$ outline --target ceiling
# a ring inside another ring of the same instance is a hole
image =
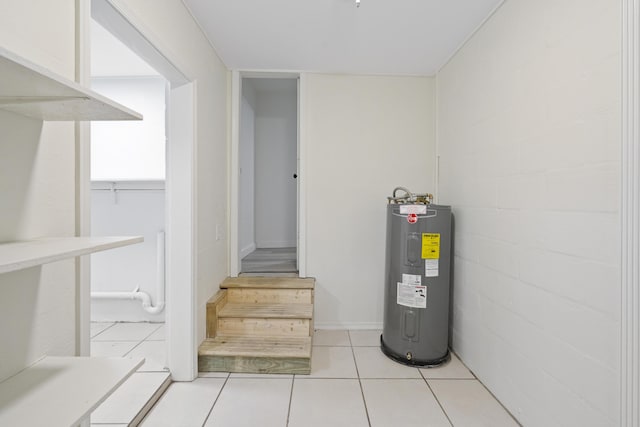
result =
[[[504,0],[360,0],[359,8],[354,0],[183,0],[226,65],[231,69],[248,70],[306,71],[355,74],[434,75],[465,41]]]

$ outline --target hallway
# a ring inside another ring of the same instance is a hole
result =
[[[242,259],[241,264],[241,273],[297,273],[296,260],[296,247],[288,248],[259,248]]]

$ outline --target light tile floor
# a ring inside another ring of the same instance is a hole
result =
[[[436,368],[422,369],[401,365],[385,357],[378,348],[380,331],[338,331],[320,330],[315,332],[311,375],[267,375],[212,373],[202,373],[198,379],[190,383],[172,383],[141,424],[147,427],[184,427],[239,426],[284,427],[345,426],[353,427],[432,426],[486,426],[491,427],[514,426],[519,425],[454,354],[449,364]]]
[[[133,422],[140,411],[158,391],[169,377],[169,373],[165,366],[166,355],[164,336],[164,323],[116,323],[95,322],[91,324],[91,357],[144,357],[146,362],[91,414],[91,425],[97,427],[120,426],[126,426]]]

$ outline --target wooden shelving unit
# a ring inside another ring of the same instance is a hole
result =
[[[142,120],[142,115],[72,81],[60,76],[9,51],[0,47],[0,108],[29,117],[48,121],[127,120]]]
[[[143,238],[139,236],[132,237],[82,237],[48,238],[18,242],[0,243],[0,274],[27,268],[56,261],[129,245],[142,242]]]
[[[0,383],[0,426],[76,426],[83,420],[136,370],[143,363],[145,359],[69,357],[45,357],[33,365]]]

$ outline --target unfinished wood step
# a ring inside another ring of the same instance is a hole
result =
[[[310,278],[278,277],[227,277],[220,286],[222,289],[237,288],[251,288],[284,289],[314,289],[316,279]]]
[[[217,337],[210,339],[205,339],[201,345],[199,351],[199,355],[240,356],[272,357],[276,358],[285,357],[309,357],[311,354],[311,337],[283,337],[279,338],[273,337]]]
[[[311,369],[311,337],[289,337],[220,337],[208,338],[201,345],[199,349],[199,372],[230,372],[263,373],[309,374]]]
[[[255,304],[235,303],[227,302],[218,313],[218,318],[249,318],[272,319],[311,319],[313,315],[313,304]]]
[[[260,337],[310,337],[313,333],[311,319],[293,319],[271,318],[235,318],[218,318],[217,325],[217,336],[237,336]]]
[[[227,301],[230,303],[246,303],[267,304],[271,303],[288,304],[313,304],[313,289],[273,289],[251,288],[230,288],[226,289],[227,295]]]
[[[227,302],[227,290],[225,289],[220,290],[208,300],[206,307],[206,328],[207,338],[214,338],[217,334],[218,319],[218,315]]]

